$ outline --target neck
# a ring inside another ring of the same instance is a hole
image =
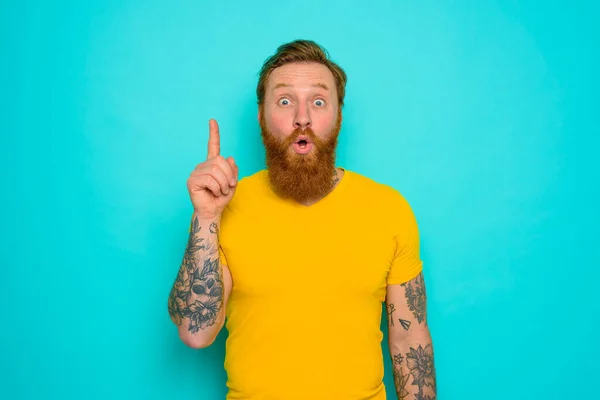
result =
[[[330,191],[323,196],[319,198],[302,202],[301,204],[305,206],[310,206],[316,203],[321,200],[334,190],[337,186],[341,180],[344,174],[343,170],[339,168],[336,168],[332,179],[332,187]]]

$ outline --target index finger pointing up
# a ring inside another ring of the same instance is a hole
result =
[[[216,120],[210,118],[209,123],[209,133],[208,152],[207,159],[209,159],[220,155],[220,139],[219,128]]]

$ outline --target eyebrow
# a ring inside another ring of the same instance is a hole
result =
[[[319,87],[324,89],[325,90],[329,90],[329,87],[324,83],[317,83],[310,86],[315,87]],[[276,85],[273,90],[283,87],[293,87],[293,85],[284,83],[280,83]]]

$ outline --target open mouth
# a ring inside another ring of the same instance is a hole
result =
[[[310,143],[307,137],[305,136],[299,136],[295,143],[301,148],[306,148]]]
[[[301,136],[294,142],[293,147],[297,154],[307,154],[311,151],[312,147],[312,143],[308,138],[304,136]]]

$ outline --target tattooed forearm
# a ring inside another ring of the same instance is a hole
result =
[[[403,368],[404,357],[400,353],[392,355],[393,362],[392,366],[393,370],[394,384],[397,392],[398,400],[403,400],[408,398],[409,393],[406,388],[410,375],[409,373],[405,373],[406,369],[407,368]]]
[[[194,217],[186,249],[181,266],[169,297],[168,308],[171,319],[178,327],[186,322],[189,332],[194,333],[203,330],[215,324],[223,303],[223,276],[219,262],[218,239],[218,225],[214,222],[207,226],[201,226],[198,218]]]
[[[392,358],[392,363],[394,382],[397,394],[399,400],[436,400],[436,378],[432,344],[428,343],[424,348],[421,344],[409,347],[409,351],[403,356],[400,351],[393,353]]]
[[[426,292],[424,280],[421,273],[417,277],[410,281],[402,284],[405,289],[405,294],[408,306],[413,315],[417,320],[419,324],[424,322],[427,326],[426,305]]]
[[[423,348],[420,344],[416,349],[410,346],[410,352],[406,353],[407,366],[413,379],[412,385],[415,385],[419,388],[415,398],[418,400],[435,400],[436,394],[436,379],[432,344],[430,343]]]

